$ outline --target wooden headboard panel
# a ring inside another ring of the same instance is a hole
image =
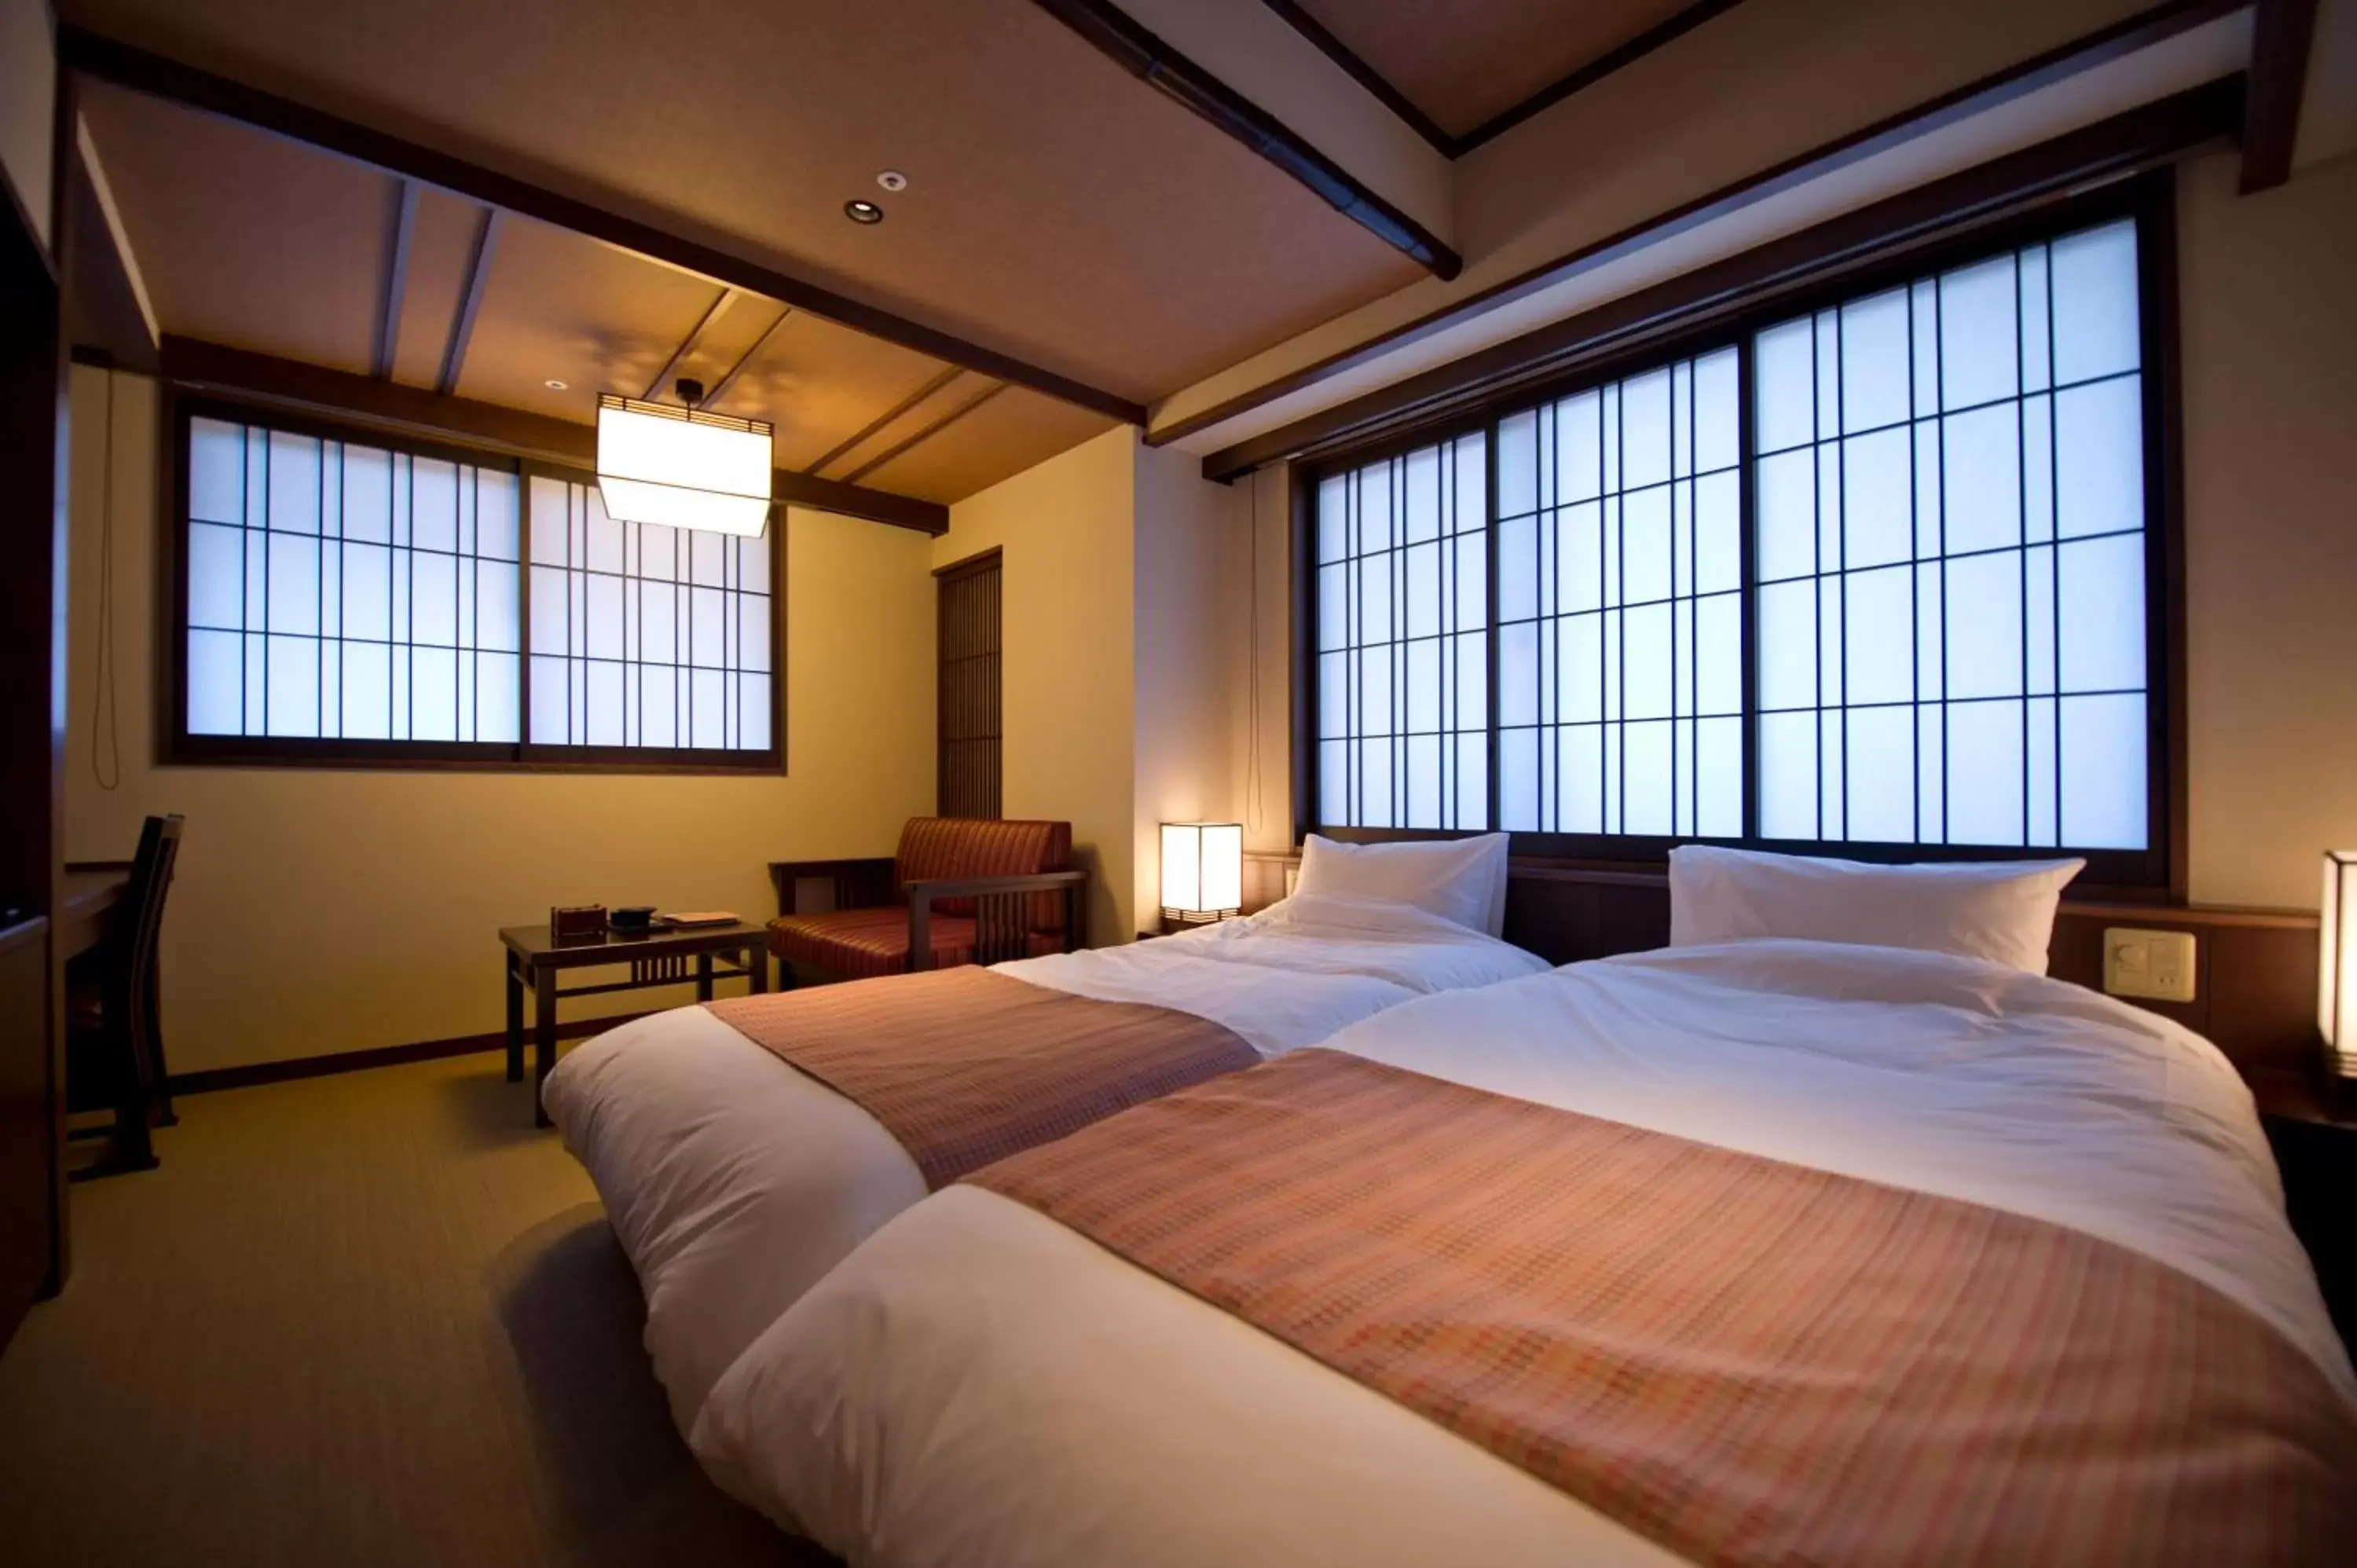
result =
[[[2104,929],[2120,926],[2188,931],[2196,937],[2196,1000],[2190,1004],[2136,1001],[2210,1037],[2246,1073],[2308,1072],[2319,1050],[2315,1024],[2319,920],[2314,913],[2157,905],[2076,903],[2063,902],[2050,949],[2050,972],[2054,977],[2100,990]],[[1504,938],[1557,964],[1664,946],[1669,937],[1670,902],[1665,872],[1516,862],[1512,869]],[[1255,853],[1245,857],[1245,908],[1259,908],[1285,896],[1298,856]]]

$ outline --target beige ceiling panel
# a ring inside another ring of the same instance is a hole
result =
[[[503,221],[495,242],[486,287],[456,391],[460,395],[585,423],[594,421],[597,395],[608,390],[638,398],[718,295],[718,287],[705,280],[658,264],[571,232],[511,215]],[[545,385],[551,379],[566,383],[562,391]]]
[[[163,330],[359,373],[370,372],[398,194],[397,182],[382,174],[285,140],[99,84],[88,84],[81,103]]]
[[[861,485],[937,501],[953,503],[1103,433],[1114,421],[1018,387],[1010,386],[902,454],[858,478]],[[967,377],[948,390],[941,413],[963,404],[985,388],[980,378]]]
[[[705,385],[708,394],[760,340],[766,329],[781,320],[781,306],[765,296],[737,291],[731,295],[728,304],[698,333],[695,343],[674,374],[697,378]],[[733,401],[737,389],[732,387],[728,397]]]
[[[333,5],[306,0],[64,0],[65,16],[387,129],[569,189],[902,314],[1143,402],[1424,276],[1414,264],[1250,151],[1108,60],[1039,7],[1018,0],[836,0],[789,6],[722,0],[406,0],[403,5]],[[851,224],[841,209],[853,197],[880,200],[889,216],[875,228]],[[890,167],[910,177],[904,194],[880,192],[875,176]]]
[[[1689,0],[1585,0],[1577,5],[1548,0],[1298,0],[1304,9],[1443,129],[1462,135],[1686,8]]]
[[[778,466],[801,471],[878,418],[946,368],[938,361],[797,311],[767,340],[719,407],[722,413],[770,420],[776,426],[776,458]]]
[[[468,281],[473,255],[486,209],[481,205],[431,188],[419,188],[413,226],[406,286],[396,340],[393,379],[405,384],[427,388],[436,386]]]

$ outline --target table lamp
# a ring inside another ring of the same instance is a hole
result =
[[[1165,926],[1207,923],[1231,918],[1240,912],[1243,828],[1239,822],[1162,822],[1160,873],[1162,915]]]

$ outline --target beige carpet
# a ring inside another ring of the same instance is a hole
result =
[[[0,1559],[13,1564],[810,1564],[829,1561],[723,1497],[700,1474],[673,1425],[639,1341],[643,1304],[587,1178],[551,1133],[533,1132],[528,1088],[506,1084],[493,1055],[185,1098],[181,1125],[160,1133],[161,1169],[75,1187],[72,1279],[60,1299],[37,1305],[0,1362]]]

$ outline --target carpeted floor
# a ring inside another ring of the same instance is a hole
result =
[[[699,1472],[673,1425],[639,1341],[643,1305],[588,1182],[552,1133],[532,1130],[528,1088],[504,1082],[498,1056],[481,1056],[184,1098],[181,1125],[160,1133],[161,1170],[80,1185],[73,1190],[73,1276],[60,1299],[37,1305],[0,1360],[0,1558],[13,1564],[463,1565],[813,1564],[830,1561],[720,1495]]]

